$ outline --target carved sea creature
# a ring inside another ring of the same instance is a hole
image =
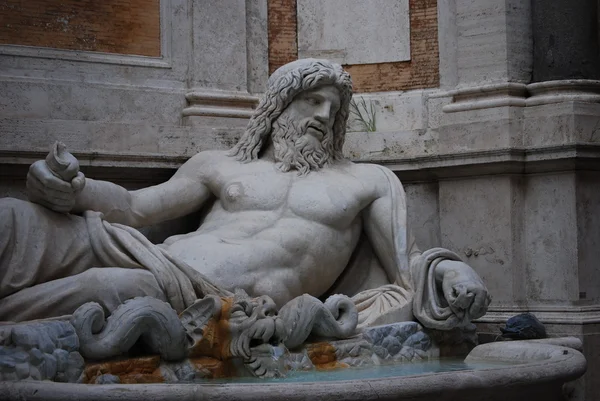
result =
[[[128,300],[116,309],[106,321],[103,309],[98,303],[90,302],[81,306],[72,314],[71,321],[80,340],[80,352],[85,358],[94,359],[104,359],[125,353],[140,339],[151,352],[159,354],[165,360],[181,360],[187,355],[188,343],[185,330],[176,313],[169,304],[152,297],[139,297]]]
[[[234,302],[231,308],[228,321],[231,335],[230,351],[232,356],[236,357],[240,357],[246,360],[250,359],[251,355],[251,348],[264,344],[270,344],[276,347],[285,340],[286,331],[283,322],[278,315],[277,307],[273,300],[267,296],[261,296],[257,298],[250,298],[244,291],[236,291],[234,298]]]
[[[358,313],[355,305],[349,297],[338,294],[330,296],[324,303],[307,294],[292,299],[280,309],[279,315],[285,324],[287,335],[284,343],[287,348],[292,349],[304,343],[310,334],[328,338],[347,338],[355,333],[358,322]]]
[[[234,297],[208,296],[197,301],[179,315],[166,303],[151,297],[142,297],[129,300],[117,308],[109,318],[105,320],[104,311],[99,304],[92,302],[83,305],[74,312],[71,321],[79,338],[81,355],[89,359],[103,359],[120,355],[126,352],[139,340],[145,344],[148,351],[160,355],[165,361],[177,361],[189,357],[207,356],[223,361],[238,357],[252,374],[259,377],[281,376],[285,370],[280,357],[288,352],[283,345],[294,348],[304,343],[309,335],[331,338],[347,338],[355,333],[358,320],[358,314],[354,303],[345,295],[333,295],[323,303],[316,298],[306,294],[296,298],[285,305],[278,314],[276,305],[269,296],[251,298],[244,291],[236,290]]]

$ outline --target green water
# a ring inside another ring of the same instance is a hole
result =
[[[516,365],[505,362],[488,362],[466,363],[462,360],[450,359],[435,360],[411,363],[346,368],[329,371],[303,371],[289,372],[287,377],[282,378],[262,379],[251,377],[244,377],[229,379],[211,379],[209,383],[289,383],[310,382],[351,380],[378,379],[392,377],[407,376],[434,373],[504,367]]]

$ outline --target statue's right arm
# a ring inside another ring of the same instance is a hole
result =
[[[55,176],[41,160],[31,166],[27,179],[27,185],[30,200],[59,212],[80,213],[87,210],[103,212],[105,221],[127,224],[132,227],[141,227],[183,216],[200,209],[206,200],[211,197],[211,192],[204,183],[201,172],[206,158],[200,154],[195,156],[183,165],[171,179],[164,183],[134,191],[129,191],[121,186],[107,181],[102,181],[85,178],[85,185],[66,182]],[[77,178],[81,180],[81,173]],[[83,190],[76,188],[83,186]]]

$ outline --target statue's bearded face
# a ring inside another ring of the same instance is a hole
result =
[[[340,97],[338,89],[333,86],[325,86],[299,93],[273,124],[272,138],[274,146],[274,155],[280,169],[285,172],[295,167],[302,176],[312,170],[320,169],[329,160],[333,149],[333,127],[336,114],[340,107]]]

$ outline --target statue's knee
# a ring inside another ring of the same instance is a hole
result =
[[[13,198],[0,198],[0,231],[2,231],[3,235],[9,235],[14,232],[15,218],[18,214],[18,211],[24,207],[23,204],[28,202]]]
[[[28,205],[30,202],[14,198],[8,197],[4,198],[0,198],[0,212],[21,210],[28,207]]]
[[[139,269],[117,268],[92,268],[83,273],[82,280],[90,290],[97,292],[100,298],[104,298],[110,295],[120,302],[124,301],[131,298],[143,296],[150,296],[164,300],[164,295],[153,275],[148,271]]]
[[[0,221],[6,224],[6,222],[14,222],[17,217],[22,216],[30,216],[34,213],[36,208],[40,207],[40,206],[25,200],[7,197],[8,198],[0,198],[0,214],[1,218]]]

